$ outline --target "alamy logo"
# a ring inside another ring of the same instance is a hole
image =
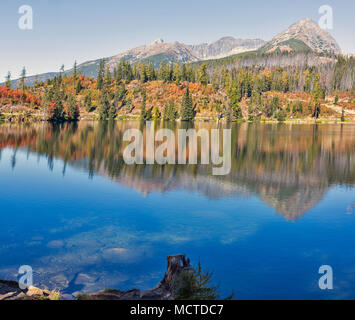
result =
[[[27,265],[24,265],[19,268],[18,273],[20,275],[22,275],[19,280],[19,285],[20,289],[24,290],[29,288],[29,287],[33,286],[33,272],[32,267]]]
[[[33,11],[31,6],[27,5],[22,5],[19,9],[18,13],[22,15],[21,16],[18,22],[18,25],[21,30],[32,30],[33,28]]]
[[[322,15],[320,18],[318,23],[320,28],[324,29],[325,30],[332,30],[333,28],[333,10],[331,6],[327,5],[324,5],[319,8],[319,14]]]
[[[194,129],[179,129],[177,140],[174,131],[167,129],[161,129],[155,132],[154,124],[151,120],[146,124],[145,147],[145,151],[143,142],[144,138],[143,132],[137,129],[129,129],[125,131],[123,139],[126,142],[131,142],[125,149],[123,155],[125,163],[129,165],[138,164],[144,164],[144,159],[146,164],[151,165],[155,164],[163,165],[168,164],[172,165],[177,164],[190,164],[194,165],[198,164],[198,138],[200,138],[200,155],[202,165],[213,164],[212,175],[229,175],[231,168],[231,129],[223,129],[223,142],[220,143],[221,137],[219,128],[210,130],[204,129],[197,131]],[[160,144],[156,148],[156,142]],[[222,155],[219,154],[222,150]]]
[[[319,274],[323,274],[321,278],[319,280],[319,288],[322,290],[332,290],[333,288],[333,270],[331,266],[327,265],[324,265],[319,268]]]

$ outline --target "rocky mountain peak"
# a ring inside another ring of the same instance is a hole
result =
[[[161,38],[157,38],[159,39],[154,40],[150,45],[154,46],[155,45],[163,44],[164,42],[165,41]]]
[[[318,24],[311,19],[307,18],[308,19],[303,19],[296,23],[292,25],[286,30],[282,32],[275,37],[267,44],[267,48],[271,51],[277,48],[289,51],[294,50],[294,48],[290,47],[288,42],[291,40],[295,40],[306,45],[311,51],[327,53],[328,52],[333,52],[337,54],[341,53],[341,49],[335,40],[327,31],[320,28]]]

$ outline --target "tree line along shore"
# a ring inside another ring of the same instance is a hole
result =
[[[16,89],[11,87],[10,73],[4,85],[0,87],[0,119],[12,121],[32,121],[41,120],[57,122],[91,119],[96,120],[121,119],[180,121],[192,121],[196,119],[209,120],[222,119],[229,122],[238,121],[327,121],[350,122],[355,119],[355,81],[352,87],[344,79],[348,79],[346,68],[348,62],[344,62],[342,66],[335,67],[331,74],[320,67],[250,67],[228,68],[224,65],[216,66],[206,63],[198,65],[182,64],[163,64],[158,68],[154,68],[151,62],[132,65],[123,61],[112,71],[102,59],[96,79],[79,74],[76,63],[71,74],[67,75],[62,67],[58,75],[43,82],[37,81],[31,86],[26,86],[26,71],[24,67]]]

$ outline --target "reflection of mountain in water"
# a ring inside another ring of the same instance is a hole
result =
[[[25,148],[47,157],[50,165],[54,157],[63,159],[64,162],[77,167],[85,168],[91,175],[95,173],[105,176],[123,185],[134,188],[143,194],[154,192],[165,192],[181,189],[200,193],[212,199],[239,196],[256,195],[288,219],[297,219],[318,203],[332,185],[339,184],[355,185],[355,125],[271,125],[244,124],[232,126],[232,170],[228,176],[211,176],[211,167],[200,165],[151,166],[143,165],[127,166],[124,162],[122,156],[126,143],[121,142],[125,129],[134,127],[144,129],[142,125],[134,122],[104,123],[94,123],[82,122],[78,125],[66,125],[62,127],[53,127],[49,125],[36,125],[29,127],[0,126],[0,149],[7,146]],[[196,124],[196,128],[214,128],[214,123]],[[170,124],[170,129],[178,129]]]

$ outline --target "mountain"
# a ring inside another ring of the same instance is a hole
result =
[[[318,24],[310,19],[302,19],[297,23],[292,25],[286,30],[276,36],[262,47],[259,51],[270,53],[277,50],[284,51],[313,51],[319,53],[328,53],[332,52],[336,54],[340,54],[341,50],[334,38],[326,31],[320,28]]]
[[[177,42],[169,43],[165,43],[163,39],[158,39],[147,45],[140,46],[138,47],[119,54],[110,58],[108,62],[108,65],[112,71],[116,65],[117,66],[121,60],[125,60],[130,62],[132,64],[136,63],[140,61],[151,61],[155,67],[159,67],[160,63],[164,61],[166,63],[173,63],[182,62],[182,63],[198,61],[199,59],[190,48],[186,45],[182,43]]]
[[[142,61],[146,62],[151,61],[155,67],[159,67],[161,62],[174,63],[199,62],[209,60],[217,60],[242,55],[255,53],[258,59],[259,53],[271,53],[275,51],[296,51],[294,52],[306,51],[318,53],[323,53],[332,52],[338,54],[342,53],[340,47],[331,35],[327,32],[319,27],[318,24],[310,19],[304,19],[292,25],[285,31],[275,36],[269,43],[259,39],[236,39],[232,37],[224,37],[210,44],[205,43],[197,45],[187,45],[179,42],[165,43],[162,39],[158,39],[149,44],[137,47],[111,57],[106,58],[107,64],[112,72],[121,60],[126,60],[133,64]],[[100,59],[84,62],[78,66],[78,71],[85,76],[96,77],[98,72]],[[54,78],[58,73],[48,73],[37,76],[39,81],[43,81]],[[32,86],[35,82],[36,76],[26,78],[26,85]],[[14,80],[11,85],[15,88],[18,84],[18,80]],[[66,75],[72,75],[72,69],[65,72]]]
[[[266,42],[260,39],[249,39],[245,40],[241,39],[236,39],[232,37],[224,37],[210,44],[205,43],[198,45],[191,45],[189,46],[191,49],[200,60],[217,59],[222,58],[236,54],[244,52],[256,50],[263,46]]]

